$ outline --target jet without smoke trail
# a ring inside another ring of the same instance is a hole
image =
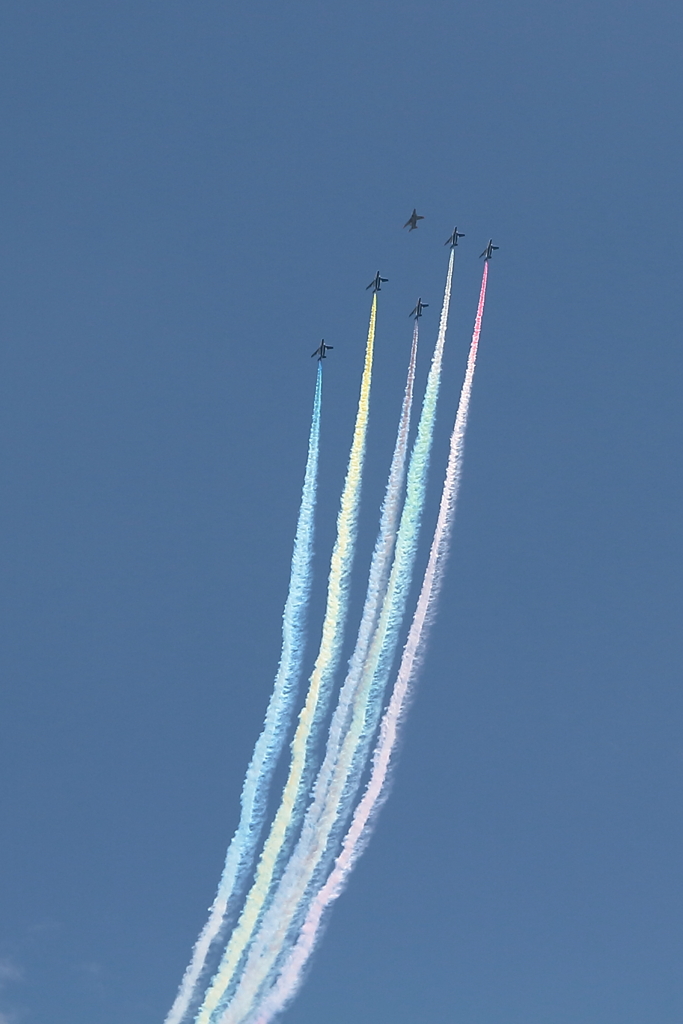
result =
[[[450,445],[449,458],[436,527],[421,591],[389,704],[382,721],[379,738],[373,756],[371,775],[364,796],[358,805],[332,872],[311,903],[295,944],[279,969],[279,975],[267,994],[263,994],[256,1013],[251,1016],[252,1024],[268,1024],[290,1001],[300,985],[303,971],[318,938],[325,913],[342,892],[353,868],[368,840],[386,789],[386,783],[401,724],[424,650],[428,628],[433,618],[449,550],[454,515],[462,469],[465,435],[483,315],[488,273],[488,261],[484,268],[478,307],[465,377]]]
[[[417,213],[415,207],[411,215],[403,227],[409,227],[409,231],[415,230],[418,226],[417,222],[425,218]]]

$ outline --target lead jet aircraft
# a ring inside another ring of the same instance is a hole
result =
[[[415,320],[421,317],[423,309],[428,307],[428,304],[422,302],[421,298],[418,298],[417,305],[409,315],[411,317],[415,316]]]
[[[417,221],[425,218],[417,214],[415,207],[410,217],[404,225],[404,228],[410,226],[410,232],[418,227]]]
[[[464,233],[459,233],[456,226],[452,234],[449,238],[443,245],[450,245],[452,249],[457,246],[459,238],[465,237]]]
[[[314,352],[311,357],[318,356],[319,361],[326,358],[326,352],[333,349],[333,346],[326,344],[322,338],[321,344]]]
[[[500,247],[493,245],[491,238],[488,244],[484,251],[480,254],[480,258],[484,256],[486,260],[491,260],[492,256],[494,250],[498,250]]]
[[[381,283],[385,283],[388,282],[388,279],[381,278],[379,270],[371,283],[366,287],[366,290],[373,289],[375,293],[381,290]]]

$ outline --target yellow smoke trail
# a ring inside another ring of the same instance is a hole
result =
[[[290,768],[279,807],[259,861],[252,887],[246,898],[242,912],[195,1019],[196,1024],[208,1024],[228,988],[268,899],[278,859],[304,795],[301,788],[305,784],[311,738],[320,719],[340,655],[347,609],[349,577],[354,553],[369,411],[377,304],[376,292],[372,303],[358,407],[346,478],[337,521],[337,536],[332,555],[328,583],[327,603],[319,651],[309,683],[309,688],[293,740]]]

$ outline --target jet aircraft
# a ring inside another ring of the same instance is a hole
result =
[[[494,250],[498,250],[500,247],[493,245],[491,238],[488,244],[484,251],[480,254],[480,258],[484,256],[486,260],[491,260],[492,256]]]
[[[372,288],[377,293],[381,288],[381,283],[386,283],[388,279],[381,278],[379,270],[371,283],[366,287],[366,291]]]
[[[321,344],[312,354],[312,358],[318,355],[318,360],[326,358],[326,352],[333,349],[333,346],[326,344],[322,338]]]
[[[410,226],[409,230],[411,231],[417,228],[418,224],[417,223],[418,220],[424,219],[424,217],[416,213],[415,207],[410,217],[404,225],[404,228]]]
[[[456,226],[452,234],[449,238],[444,244],[449,245],[453,248],[457,246],[459,238],[465,237],[464,233],[459,233]]]
[[[421,298],[418,298],[417,305],[409,315],[411,317],[415,316],[415,320],[421,317],[423,309],[428,307],[428,304],[422,302]]]

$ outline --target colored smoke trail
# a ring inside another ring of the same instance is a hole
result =
[[[449,457],[436,526],[421,590],[389,704],[382,720],[379,737],[373,756],[371,775],[365,792],[355,811],[332,872],[312,901],[296,942],[281,965],[278,978],[261,1002],[255,1015],[250,1015],[251,1024],[268,1024],[294,996],[301,982],[302,973],[319,937],[325,913],[342,892],[357,860],[370,837],[376,816],[386,793],[386,784],[400,728],[411,693],[411,689],[423,657],[428,630],[434,615],[449,551],[452,527],[462,470],[465,434],[484,308],[488,274],[488,260],[484,266],[480,295],[466,371],[450,445]]]
[[[418,430],[409,465],[405,501],[396,538],[395,555],[387,587],[382,597],[381,613],[369,649],[365,643],[364,661],[351,662],[358,671],[348,673],[333,721],[336,731],[330,738],[324,761],[314,788],[313,800],[306,814],[301,836],[283,874],[278,890],[265,914],[259,931],[242,972],[238,987],[224,1013],[218,1018],[222,1024],[236,1024],[252,1011],[259,992],[280,956],[286,952],[288,937],[298,917],[306,909],[300,905],[315,878],[332,838],[343,828],[360,785],[369,747],[381,710],[384,691],[394,657],[411,581],[425,497],[451,296],[454,256],[454,248],[450,255],[438,335],[428,378]],[[340,750],[337,742],[342,723],[347,717],[350,708],[351,718]]]
[[[390,569],[392,553],[394,549],[397,522],[400,514],[412,408],[419,334],[417,318],[414,325],[408,371],[397,434],[386,490],[380,517],[380,524],[370,567],[365,601],[354,651],[349,663],[349,668],[330,727],[325,760],[336,755],[347,723],[353,696],[359,683],[368,651],[378,619]],[[324,775],[325,763],[316,782],[316,790],[325,783],[320,779]]]
[[[363,685],[360,699],[355,702],[355,715],[345,742],[344,754],[334,768],[342,787],[337,786],[337,826],[343,828],[360,783],[369,747],[378,723],[384,693],[395,655],[411,582],[422,518],[441,378],[443,357],[449,316],[455,253],[453,248],[450,254],[437,339],[433,354],[415,440],[411,454],[407,477],[406,495],[396,538],[394,560],[382,603],[379,619],[368,655],[363,666]]]
[[[309,683],[309,688],[292,743],[291,763],[280,804],[260,858],[253,884],[246,898],[242,912],[195,1019],[198,1024],[207,1024],[227,991],[268,899],[280,854],[291,831],[300,821],[307,795],[307,773],[312,753],[312,747],[329,702],[334,675],[339,663],[348,606],[349,579],[354,555],[369,412],[377,305],[377,296],[375,292],[372,303],[358,407],[346,478],[337,523],[337,536],[332,555],[328,583],[327,603],[319,651]]]
[[[292,557],[289,588],[283,615],[281,656],[272,694],[266,712],[263,729],[256,743],[241,792],[241,813],[237,829],[229,845],[222,875],[209,917],[197,941],[174,1003],[166,1018],[166,1024],[179,1024],[191,1006],[212,945],[220,937],[231,900],[240,893],[245,874],[251,869],[264,820],[267,795],[273,772],[283,746],[291,719],[300,675],[305,642],[304,632],[311,588],[315,512],[317,492],[322,391],[322,365],[319,361],[318,367],[305,473]]]

